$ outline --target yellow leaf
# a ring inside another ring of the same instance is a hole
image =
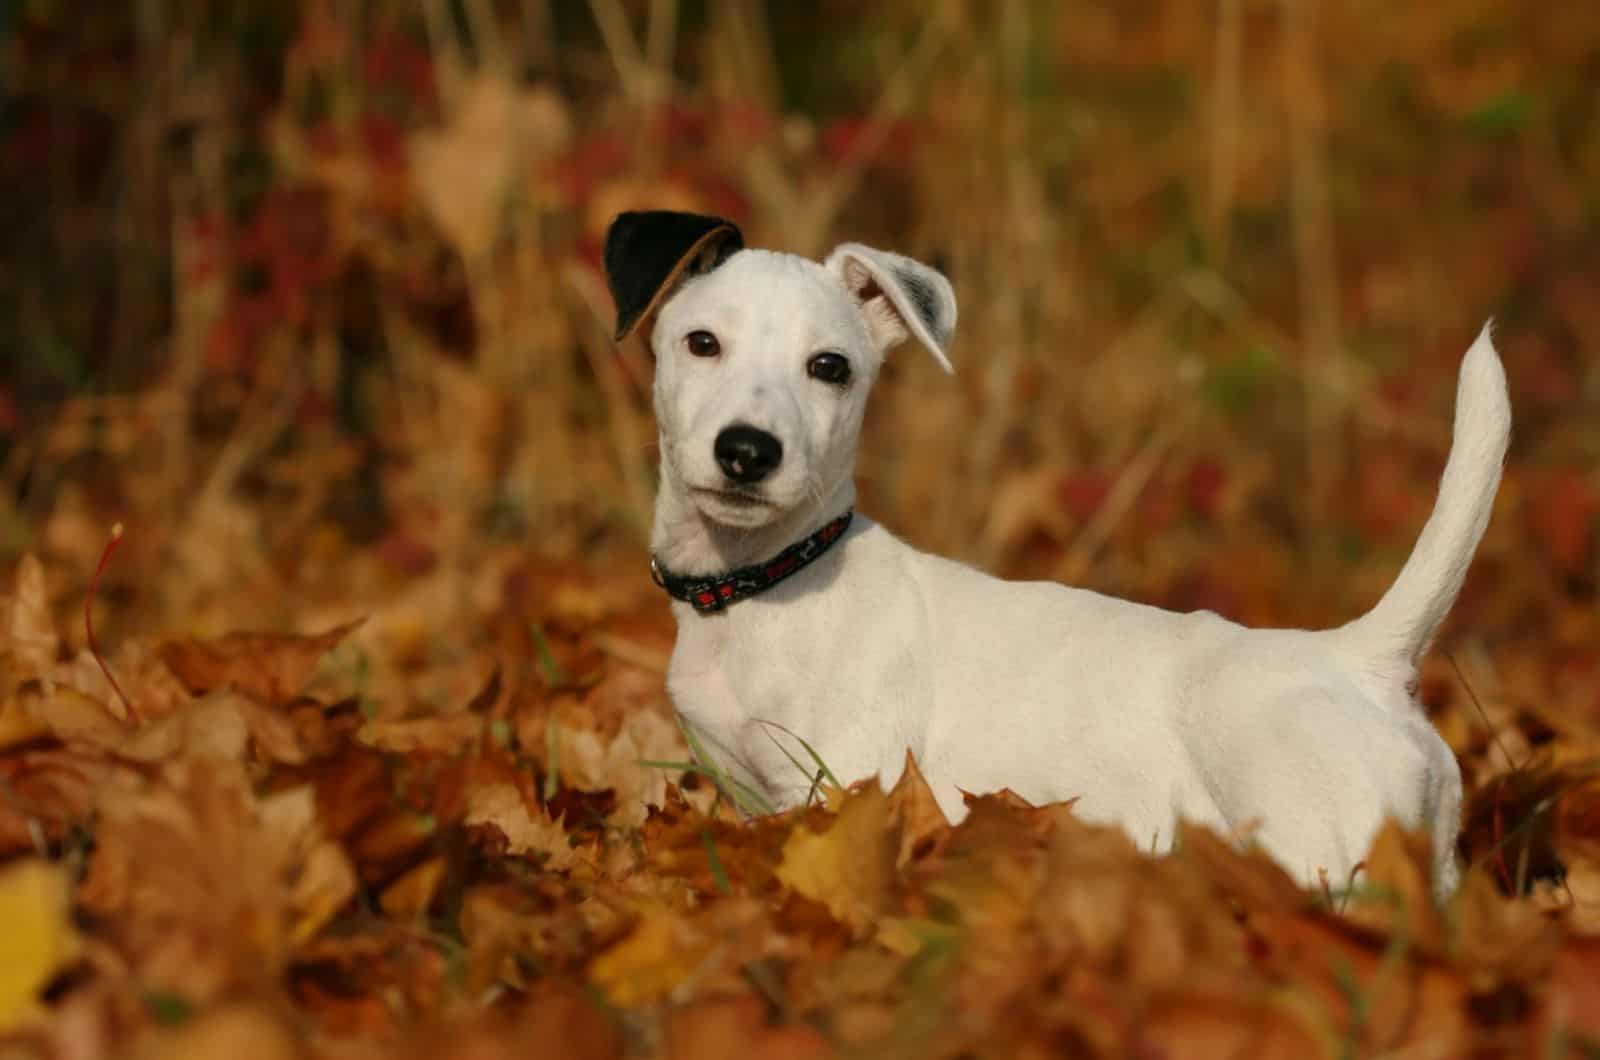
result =
[[[843,800],[832,828],[820,835],[798,827],[787,840],[776,876],[793,890],[824,905],[836,919],[860,933],[865,930],[882,907],[890,884],[899,845],[898,829],[891,827],[889,800],[875,781],[851,790]]]
[[[50,727],[23,706],[19,697],[0,699],[0,750],[27,744],[51,732]]]
[[[38,991],[67,964],[75,958],[80,942],[68,918],[69,892],[64,874],[58,866],[35,858],[13,864],[0,873],[0,922],[5,932],[4,957],[0,961],[0,1035],[14,1029],[33,1015]]]
[[[590,966],[590,978],[617,1007],[627,1008],[659,1001],[687,980],[703,963],[711,948],[711,942],[685,918],[658,901],[642,906],[640,919],[630,934],[596,958]]]
[[[414,919],[425,913],[438,893],[439,887],[443,880],[447,864],[443,857],[435,857],[427,860],[407,871],[385,890],[380,899],[380,906],[385,913],[393,917]]]

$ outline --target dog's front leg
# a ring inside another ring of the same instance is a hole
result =
[[[674,653],[666,684],[692,757],[742,813],[756,813],[778,808],[782,796],[760,759],[750,753],[749,721],[726,675],[717,664],[697,664],[682,649]]]

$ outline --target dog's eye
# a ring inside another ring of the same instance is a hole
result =
[[[832,352],[823,352],[812,356],[807,365],[807,372],[811,377],[830,384],[841,385],[847,383],[851,377],[851,364],[845,356]]]
[[[699,357],[712,357],[720,354],[720,344],[715,335],[708,331],[702,330],[696,330],[689,333],[685,339],[688,350],[692,355]]]

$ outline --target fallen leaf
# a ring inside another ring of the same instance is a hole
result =
[[[0,869],[0,923],[6,926],[5,958],[0,961],[0,1035],[15,1030],[40,1011],[37,1004],[39,990],[77,957],[82,945],[69,915],[69,889],[66,874],[59,865],[37,859],[25,859]]]
[[[439,754],[454,753],[482,737],[486,721],[481,715],[463,712],[448,715],[389,720],[370,721],[363,725],[357,734],[357,739],[367,746],[394,753],[429,752]]]
[[[387,915],[404,919],[415,919],[425,913],[436,897],[448,864],[443,857],[435,857],[427,860],[407,871],[385,889],[380,899],[380,906]]]
[[[283,705],[304,690],[323,657],[363,621],[356,620],[312,636],[263,633],[234,633],[210,640],[180,639],[164,642],[157,650],[160,658],[194,696],[220,689],[233,690],[252,697],[266,706]]]
[[[471,825],[489,825],[499,830],[506,838],[509,852],[519,856],[534,857],[550,870],[561,871],[570,868],[577,859],[560,820],[551,821],[540,808],[536,814],[529,810],[525,798],[515,785],[501,782],[476,787],[469,793],[465,823]]]
[[[172,1030],[150,1034],[140,1044],[135,1056],[143,1060],[209,1060],[220,1057],[254,1060],[293,1060],[306,1054],[300,1044],[281,1018],[275,1017],[259,1006],[246,1003],[233,1003],[217,1007]]]
[[[15,696],[0,699],[0,751],[28,744],[52,733],[51,727],[33,711],[28,709],[23,698]]]
[[[673,1060],[742,1060],[754,1056],[769,1060],[807,1060],[835,1055],[827,1039],[814,1028],[798,1024],[776,1025],[767,1020],[764,1003],[753,994],[738,997],[703,1001],[675,1011],[668,1024],[666,1055]]]
[[[834,917],[858,933],[866,932],[885,903],[899,847],[899,838],[891,823],[889,801],[876,781],[868,781],[848,791],[830,827],[820,835],[804,828],[796,828],[785,844],[777,876],[786,886],[826,907]]]
[[[606,995],[612,1004],[623,1007],[642,1005],[662,999],[686,981],[704,962],[715,944],[688,919],[658,901],[645,901],[638,905],[638,919],[631,931],[620,941],[597,956],[590,964],[589,977]]]
[[[1365,875],[1358,883],[1354,899],[1346,913],[1352,920],[1398,936],[1427,953],[1436,954],[1442,952],[1446,939],[1445,925],[1436,904],[1432,888],[1431,845],[1425,835],[1407,832],[1391,819],[1380,830],[1365,860]]]
[[[23,556],[18,564],[11,594],[0,597],[0,697],[8,693],[7,681],[18,682],[42,675],[54,665],[60,648],[60,640],[50,612],[44,568],[38,558],[30,553]]]
[[[896,858],[896,869],[902,869],[914,859],[930,851],[937,836],[948,832],[950,825],[919,768],[912,753],[907,749],[902,775],[888,795],[890,816],[899,829],[899,847]]]

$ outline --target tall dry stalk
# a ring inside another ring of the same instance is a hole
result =
[[[1329,542],[1338,476],[1345,450],[1339,395],[1344,391],[1341,359],[1344,355],[1339,316],[1339,300],[1325,142],[1327,115],[1316,37],[1315,0],[1281,0],[1283,87],[1289,125],[1292,218],[1301,315],[1306,457],[1308,476],[1306,533],[1309,542],[1322,550]]]

